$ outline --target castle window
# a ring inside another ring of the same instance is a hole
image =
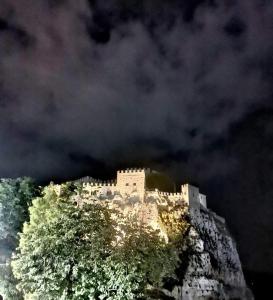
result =
[[[126,183],[126,186],[129,186],[129,183]]]
[[[136,186],[136,183],[133,183],[134,186]]]

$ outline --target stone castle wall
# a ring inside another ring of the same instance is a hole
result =
[[[122,170],[117,172],[117,184],[116,186],[118,191],[123,195],[130,194],[134,192],[137,192],[140,196],[143,199],[146,185],[146,174],[151,171],[148,169],[130,169],[128,170]]]
[[[125,170],[121,170],[117,172],[117,176],[115,181],[105,182],[98,181],[91,178],[87,178],[86,180],[82,180],[85,191],[90,194],[94,194],[98,195],[102,197],[114,198],[118,194],[124,197],[132,194],[133,193],[137,194],[143,201],[145,195],[148,191],[146,188],[146,180],[147,176],[152,172],[154,172],[149,169],[127,169]],[[200,205],[206,207],[206,196],[200,193],[198,188],[188,184],[181,185],[181,192],[176,193],[162,192],[155,189],[154,192],[161,196],[168,196],[169,200],[174,201],[179,201],[182,199],[187,203],[192,213],[200,210]]]

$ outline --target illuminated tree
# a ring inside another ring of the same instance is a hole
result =
[[[12,265],[15,276],[19,281],[19,288],[28,299],[107,299],[111,300],[134,299],[143,299],[149,286],[160,287],[164,277],[173,272],[176,262],[176,257],[171,248],[160,238],[156,232],[149,228],[141,226],[123,219],[111,218],[116,213],[99,204],[87,203],[77,206],[73,199],[76,187],[71,184],[61,186],[60,193],[53,184],[45,188],[42,197],[35,199],[30,210],[30,221],[24,225],[20,240],[19,249],[13,260]]]
[[[28,178],[18,178],[16,179],[1,179],[0,182],[0,254],[0,291],[5,297],[5,299],[11,299],[13,300],[22,298],[19,292],[16,288],[16,281],[12,274],[10,266],[10,260],[12,252],[14,251],[18,243],[18,232],[20,232],[24,221],[28,220],[28,207],[32,199],[37,193],[37,189],[32,179]]]

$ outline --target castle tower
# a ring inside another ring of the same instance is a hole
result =
[[[203,194],[199,193],[199,198],[200,204],[204,206],[206,209],[207,207],[206,196]]]
[[[190,213],[192,213],[200,211],[199,191],[199,188],[191,185],[189,184],[183,184],[181,187],[181,191],[186,202],[189,206]]]
[[[117,189],[121,194],[122,195],[130,194],[136,191],[143,200],[145,191],[146,183],[146,176],[149,172],[150,174],[150,169],[125,169],[127,170],[122,170],[117,172],[117,186],[116,184]]]
[[[183,184],[181,187],[181,191],[186,202],[188,203],[191,214],[192,213],[200,211],[200,207],[201,205],[206,208],[207,207],[206,200],[206,196],[200,193],[199,192],[199,188],[191,185],[189,184]]]

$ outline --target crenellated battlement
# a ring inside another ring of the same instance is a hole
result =
[[[161,196],[168,196],[179,197],[183,197],[183,194],[178,192],[173,192],[175,193],[169,192],[164,192],[158,191],[158,194]]]
[[[150,171],[150,169],[148,168],[128,168],[124,170],[118,170],[117,172],[118,174],[121,173],[129,174],[134,173],[149,173]]]
[[[101,187],[108,186],[112,186],[112,187],[116,186],[116,181],[112,180],[110,181],[99,181],[87,182],[83,183],[83,186]]]

